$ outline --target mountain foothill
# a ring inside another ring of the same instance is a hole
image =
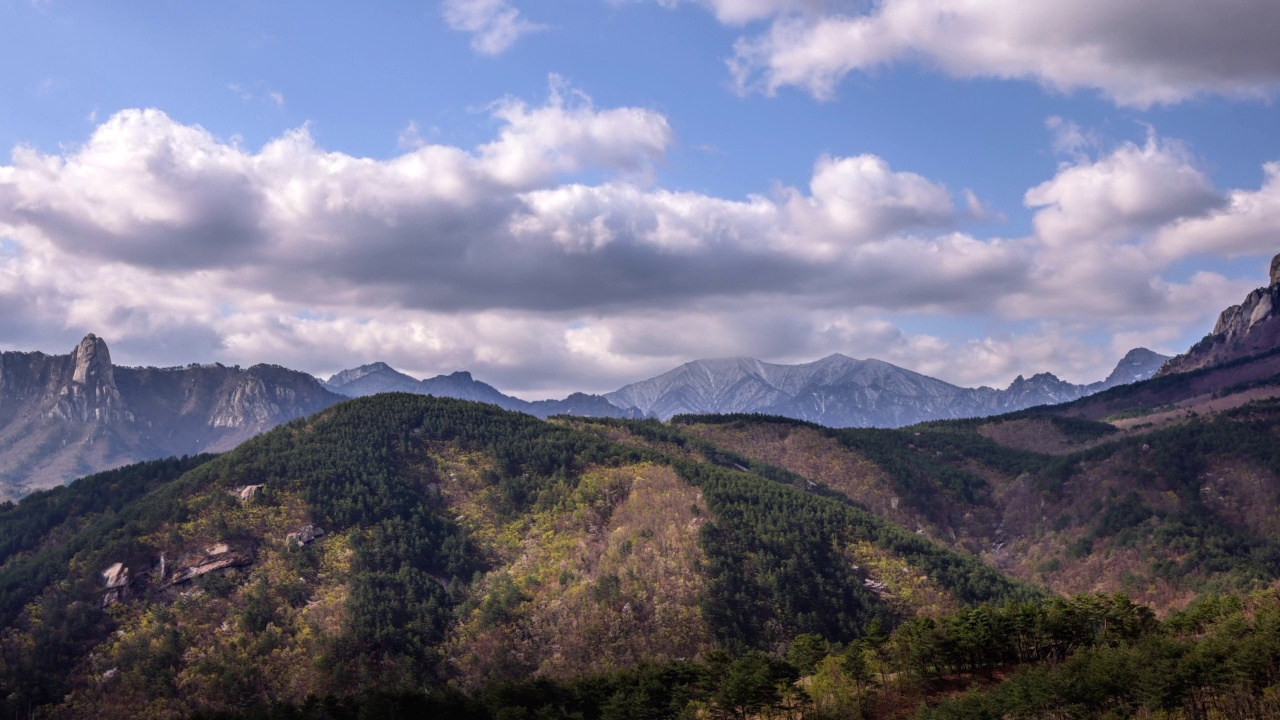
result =
[[[610,393],[534,403],[512,398],[462,372],[419,381],[379,362],[319,379],[275,366],[114,367],[104,341],[90,335],[68,356],[5,352],[0,358],[0,465],[14,495],[48,485],[0,508],[0,715],[67,718],[632,718],[1280,718],[1280,278],[1273,263],[1272,284],[1224,311],[1213,333],[1176,358],[1131,351],[1104,382],[1076,386],[1042,373],[1003,389],[961,388],[884,363],[839,356],[791,367],[744,359],[698,361]]]

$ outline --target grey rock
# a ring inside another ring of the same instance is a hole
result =
[[[344,399],[322,387],[311,375],[266,364],[245,369],[214,364],[171,368],[134,368],[113,365],[106,341],[90,333],[67,355],[13,352],[0,352],[0,500],[19,497],[29,491],[61,484],[81,476],[135,462],[171,456],[224,451],[281,423],[316,412]]]
[[[248,485],[236,487],[229,491],[231,495],[243,502],[247,502],[253,498],[261,488],[266,486],[258,483],[258,485]]]
[[[110,589],[115,589],[124,587],[129,584],[129,572],[127,567],[123,563],[117,562],[102,571],[101,575],[105,588]]]
[[[167,585],[172,586],[181,584],[212,572],[253,564],[253,556],[250,550],[237,550],[227,543],[219,542],[207,547],[200,551],[185,554],[178,560],[173,577]]]
[[[1170,360],[1160,371],[1160,376],[1189,371],[1249,357],[1274,350],[1280,343],[1280,315],[1275,311],[1280,305],[1280,254],[1271,260],[1269,276],[1270,286],[1255,289],[1249,293],[1241,304],[1230,306],[1221,312],[1212,331],[1185,353]]]
[[[290,533],[286,536],[286,543],[299,547],[309,544],[313,542],[326,534],[325,530],[314,525],[306,524],[296,532]]]

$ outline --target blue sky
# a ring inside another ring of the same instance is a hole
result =
[[[1132,345],[1178,352],[1209,330],[1218,311],[1265,281],[1266,261],[1280,249],[1280,180],[1269,181],[1265,164],[1280,160],[1280,50],[1272,47],[1280,10],[1265,2],[1085,1],[1066,7],[1011,1],[841,0],[455,0],[363,6],[324,2],[142,2],[125,6],[64,0],[0,0],[0,143],[12,152],[0,168],[0,347],[61,352],[86,331],[107,337],[118,362],[165,365],[196,361],[275,362],[321,374],[379,359],[421,376],[461,369],[525,397],[608,390],[694,358],[733,355],[796,363],[834,352],[880,358],[962,384],[1006,384],[1016,375],[1048,370],[1077,381],[1097,380]]]

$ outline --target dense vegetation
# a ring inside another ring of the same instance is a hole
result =
[[[313,718],[319,720],[440,716],[494,720],[501,718],[579,718],[583,720],[634,718],[871,718],[919,705],[919,720],[965,720],[991,718],[1135,718],[1139,717],[1248,719],[1274,716],[1280,705],[1280,598],[1273,592],[1250,596],[1210,596],[1160,623],[1146,607],[1135,605],[1122,595],[1090,595],[965,608],[942,618],[913,620],[890,633],[875,629],[863,640],[842,645],[804,634],[776,652],[710,653],[699,661],[637,666],[626,671],[563,682],[542,679],[489,685],[467,695],[456,691],[310,700],[306,705],[260,705],[243,712],[202,714],[204,720]],[[974,689],[961,695],[949,690],[969,683]]]
[[[930,703],[924,718],[1034,716],[1057,703],[1078,717],[1169,711],[1195,718],[1273,702],[1279,610],[1273,593],[1243,596],[1280,578],[1280,548],[1263,509],[1246,522],[1227,515],[1208,477],[1240,465],[1260,478],[1255,503],[1271,508],[1264,480],[1280,477],[1280,403],[1260,403],[1137,436],[1118,437],[1087,419],[1049,418],[1056,432],[1087,449],[1056,457],[1007,447],[983,436],[985,424],[1041,417],[931,423],[901,430],[829,429],[789,420],[751,416],[681,417],[674,422],[603,420],[545,421],[469,402],[394,394],[351,401],[270,432],[223,456],[161,461],[105,473],[0,509],[0,714],[52,708],[69,716],[142,714],[175,718],[199,709],[239,716],[336,718],[432,711],[475,717],[657,718],[683,715],[853,717]],[[755,443],[785,437],[787,431],[754,432],[757,423],[804,429],[831,453],[846,452],[905,505],[966,531],[957,514],[997,518],[1008,496],[1034,510],[1021,532],[1055,552],[1053,563],[1084,563],[1105,553],[1138,555],[1170,587],[1240,592],[1235,600],[1210,600],[1162,622],[1123,596],[1055,598],[869,511],[866,504],[791,470],[717,444],[708,428],[739,429]],[[241,564],[184,585],[139,582],[126,600],[106,607],[100,572],[114,563],[153,572],[161,558],[181,564],[220,545],[236,548]],[[653,645],[632,634],[677,627],[690,642]],[[310,523],[325,529],[324,539],[302,547],[285,536]],[[591,656],[584,642],[597,642],[607,675],[583,678]],[[664,605],[636,588],[656,582],[675,599]],[[1125,662],[1140,666],[1128,674],[1107,669]],[[971,682],[983,690],[951,698]]]
[[[52,528],[66,539],[50,546],[58,567],[35,572],[19,561],[0,568],[0,587],[12,613],[27,608],[0,639],[0,708],[9,713],[73,697],[100,697],[109,685],[67,675],[94,647],[119,696],[146,697],[159,708],[182,708],[195,687],[202,702],[242,708],[261,698],[272,682],[263,665],[304,662],[320,673],[312,683],[346,696],[370,687],[402,692],[441,685],[453,675],[457,622],[478,612],[490,640],[531,596],[528,590],[491,574],[501,560],[462,523],[440,488],[451,481],[441,468],[445,458],[460,458],[478,474],[480,496],[504,532],[525,532],[546,517],[584,512],[579,484],[596,469],[660,464],[701,493],[708,515],[698,535],[707,585],[699,612],[719,646],[747,658],[807,634],[835,644],[853,642],[873,627],[892,627],[909,618],[914,608],[885,600],[894,587],[875,589],[857,562],[884,561],[946,597],[946,604],[1006,600],[1036,594],[977,561],[894,526],[792,474],[728,453],[709,452],[714,463],[618,444],[595,435],[474,403],[394,393],[342,404],[308,420],[295,421],[206,463],[204,458],[136,468],[114,480],[137,498],[126,502],[78,500],[62,519],[44,494],[6,511],[32,520],[13,525],[18,547]],[[194,587],[142,586],[136,601],[103,609],[99,570],[119,561],[153,568],[159,556],[178,559],[221,543],[257,557],[251,569],[202,576]],[[282,536],[309,521],[328,531],[325,543],[291,549]],[[592,590],[598,603],[614,603],[620,578],[600,577]],[[320,633],[307,609],[318,604],[341,623]],[[94,497],[102,479],[69,490],[69,497]],[[191,644],[213,644],[207,658],[192,664]],[[93,524],[72,522],[91,508],[105,519]],[[238,487],[263,486],[249,501],[237,499]]]

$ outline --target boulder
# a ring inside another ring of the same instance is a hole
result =
[[[319,527],[310,524],[306,524],[295,533],[289,533],[286,537],[286,543],[300,547],[306,545],[325,535],[325,530]]]
[[[128,568],[123,563],[117,562],[104,569],[100,574],[106,590],[101,604],[104,608],[110,605],[125,600],[131,580]]]
[[[248,485],[242,486],[229,490],[230,494],[236,497],[242,502],[247,502],[253,498],[256,494],[265,485],[259,484],[257,485]]]
[[[105,587],[110,590],[124,587],[129,584],[129,573],[128,569],[123,563],[117,562],[102,571],[101,576],[103,580]]]
[[[204,548],[203,552],[189,553],[182,556],[176,565],[173,577],[168,584],[172,586],[187,582],[210,572],[249,565],[253,563],[253,554],[248,550],[238,550],[226,543],[222,542]]]

